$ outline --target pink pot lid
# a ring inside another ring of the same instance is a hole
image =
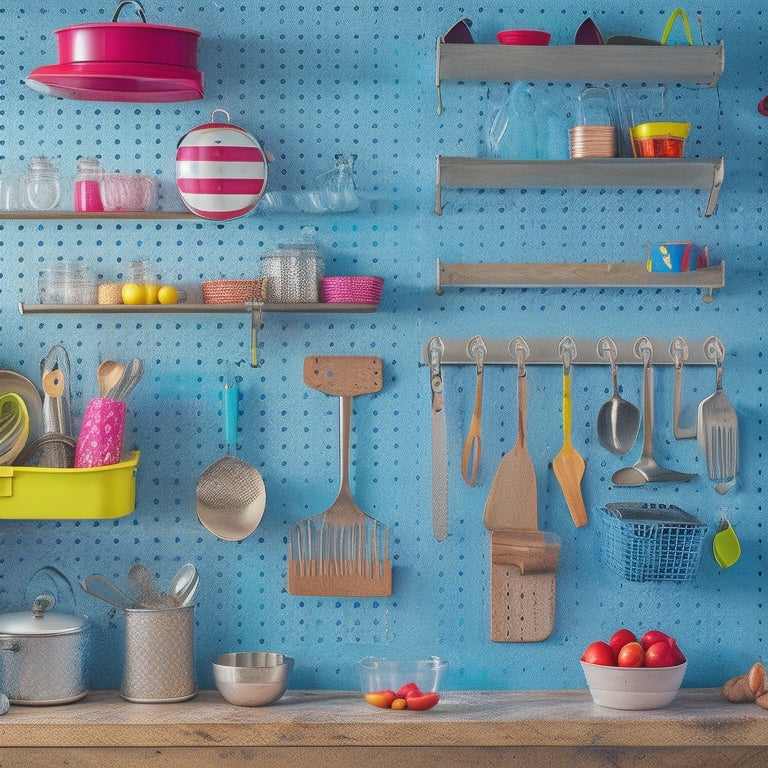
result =
[[[85,29],[94,29],[101,28],[109,30],[114,30],[117,23],[122,28],[128,29],[133,28],[139,30],[162,30],[192,35],[199,37],[201,36],[200,31],[189,28],[180,27],[168,25],[161,25],[150,23],[128,22],[102,22],[86,23],[63,28],[53,31],[57,35],[64,33]]]
[[[204,98],[203,75],[201,71],[185,67],[134,62],[128,66],[123,62],[82,62],[78,63],[47,65],[33,70],[24,81],[30,88],[44,94],[62,98],[79,100],[153,103],[186,101]]]

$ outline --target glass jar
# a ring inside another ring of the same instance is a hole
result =
[[[58,206],[61,196],[61,186],[57,167],[46,157],[31,158],[24,180],[27,201],[33,210],[53,210]]]
[[[103,170],[98,159],[84,157],[77,160],[77,172],[74,178],[74,210],[81,212],[99,212],[104,211],[100,190],[100,183],[103,176]]]
[[[324,273],[324,262],[316,245],[312,232],[305,228],[303,232],[303,242],[279,245],[277,249],[263,254],[260,260],[261,277],[266,279],[265,291],[267,303],[316,303],[319,298],[319,282]]]

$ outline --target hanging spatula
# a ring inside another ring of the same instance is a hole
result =
[[[580,527],[587,523],[587,515],[580,485],[585,472],[585,461],[573,446],[571,437],[572,425],[572,404],[570,387],[571,375],[571,363],[576,354],[575,343],[571,337],[565,336],[558,347],[563,361],[563,446],[553,461],[553,468],[575,526]]]
[[[537,483],[534,467],[527,449],[525,437],[527,410],[527,382],[525,364],[528,348],[524,341],[519,337],[515,337],[509,344],[510,353],[517,359],[518,367],[517,383],[518,389],[518,427],[517,440],[512,449],[502,458],[493,481],[486,503],[484,513],[484,526],[491,531],[518,530],[538,531],[537,498]]]
[[[730,400],[723,390],[722,380],[725,350],[720,339],[713,336],[706,340],[704,346],[706,355],[716,361],[716,391],[699,404],[697,434],[698,440],[706,458],[708,477],[715,482],[715,488],[718,493],[725,494],[732,486],[738,471],[738,421],[736,412]]]
[[[336,499],[326,511],[293,524],[290,533],[290,548],[288,568],[288,590],[293,595],[352,596],[388,596],[392,590],[392,570],[388,555],[388,528],[356,506],[349,484],[349,451],[352,398],[357,395],[379,392],[382,386],[382,360],[376,357],[326,356],[306,358],[304,362],[304,382],[312,388],[340,398],[340,486]]]

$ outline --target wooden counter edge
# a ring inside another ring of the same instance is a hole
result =
[[[289,691],[273,706],[258,708],[235,707],[225,702],[216,691],[202,691],[189,702],[169,704],[137,704],[124,701],[116,691],[91,691],[84,700],[67,705],[48,707],[14,707],[0,719],[0,755],[5,747],[225,747],[396,746],[401,747],[458,746],[725,747],[768,747],[768,712],[753,704],[732,704],[723,699],[719,689],[683,689],[669,708],[647,711],[619,711],[595,706],[587,691],[448,691],[435,709],[427,712],[400,712],[376,709],[365,702],[357,691]]]

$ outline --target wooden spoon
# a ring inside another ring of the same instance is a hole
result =
[[[124,374],[126,366],[122,363],[112,360],[105,360],[98,366],[97,373],[97,378],[99,386],[99,391],[102,398],[114,387]]]
[[[566,501],[570,513],[576,527],[581,527],[587,523],[587,515],[581,491],[580,484],[585,472],[585,461],[575,449],[571,440],[572,418],[572,404],[570,390],[571,367],[570,363],[571,357],[566,357],[563,368],[563,425],[564,441],[561,450],[553,461],[553,469]]]

